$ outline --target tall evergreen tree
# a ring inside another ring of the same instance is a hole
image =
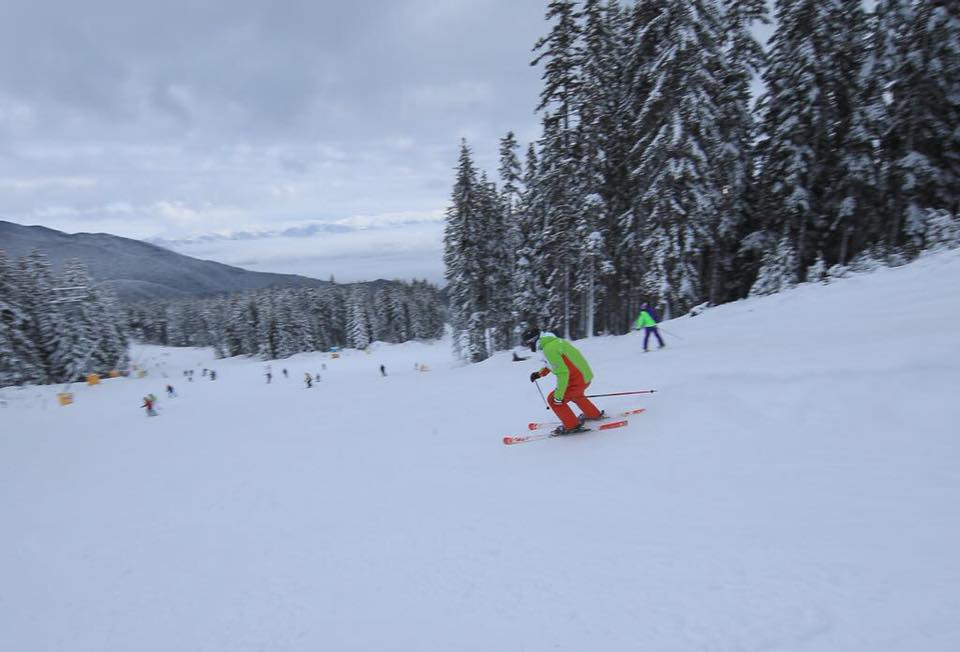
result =
[[[716,213],[709,222],[710,232],[706,263],[706,299],[714,305],[727,300],[736,290],[735,260],[739,249],[739,236],[755,227],[751,222],[751,192],[754,181],[754,145],[756,130],[751,104],[751,84],[753,77],[762,71],[765,61],[764,51],[753,35],[753,25],[767,23],[766,0],[725,0],[723,10],[723,57],[717,61],[723,66],[716,74],[721,83],[719,110],[720,147],[716,157],[717,179],[720,189]]]
[[[454,332],[454,345],[457,355],[463,359],[473,362],[485,359],[489,354],[486,343],[486,331],[487,321],[486,308],[488,304],[487,287],[484,277],[484,262],[482,258],[486,250],[481,202],[482,191],[469,146],[462,140],[451,205],[447,211],[444,238],[444,253],[445,273],[449,291],[451,322]]]
[[[44,372],[39,362],[40,357],[36,349],[36,344],[28,338],[28,326],[31,320],[20,301],[21,286],[14,281],[16,272],[14,264],[6,258],[4,252],[0,251],[0,387],[31,382],[39,382],[44,377]]]
[[[506,266],[503,271],[506,277],[503,281],[501,301],[505,304],[499,312],[502,320],[498,327],[502,340],[502,346],[509,347],[515,342],[518,329],[517,312],[512,302],[521,289],[516,286],[519,255],[524,243],[522,207],[523,201],[523,169],[517,153],[519,146],[512,130],[501,139],[499,153],[500,203],[504,225],[502,241]]]
[[[544,325],[543,320],[546,311],[547,295],[547,288],[545,280],[545,257],[543,253],[544,206],[540,189],[538,159],[535,147],[532,143],[528,146],[524,174],[524,189],[518,223],[521,241],[518,251],[514,268],[512,285],[514,289],[514,319],[521,330],[533,324]]]
[[[668,313],[684,310],[700,302],[705,294],[703,269],[706,249],[710,246],[711,223],[718,213],[721,191],[718,183],[717,166],[722,137],[719,127],[721,86],[715,72],[723,70],[719,14],[712,0],[671,0],[663,5],[662,14],[654,21],[662,30],[662,49],[652,64],[653,85],[636,118],[643,130],[635,149],[641,154],[634,175],[638,185],[635,212],[644,216],[642,246],[647,256],[647,269],[642,282],[646,293],[666,303]]]
[[[960,113],[960,5],[953,1],[929,0],[914,2],[907,0],[881,0],[878,4],[878,31],[886,40],[879,64],[887,85],[887,121],[883,136],[883,152],[886,174],[887,208],[891,215],[888,231],[891,244],[908,246],[914,253],[921,244],[928,209],[943,209],[956,214],[960,208]]]
[[[785,231],[795,253],[800,279],[822,253],[829,264],[840,260],[863,212],[870,210],[869,201],[857,202],[870,182],[869,173],[856,159],[869,144],[869,135],[857,121],[856,107],[865,105],[858,83],[865,65],[866,39],[861,27],[865,21],[859,3],[836,0],[778,0],[777,5],[777,28],[773,36],[770,66],[763,77],[768,89],[761,101],[765,139],[762,151],[763,209],[773,234]],[[859,142],[856,148],[851,147],[852,138]]]
[[[544,88],[536,110],[543,112],[544,133],[541,142],[539,192],[544,210],[543,246],[545,255],[541,263],[547,266],[548,303],[546,308],[566,337],[570,337],[575,268],[575,216],[582,206],[585,193],[580,181],[577,145],[578,107],[580,103],[582,52],[580,41],[581,28],[575,2],[571,0],[550,0],[545,18],[553,23],[548,35],[538,40],[533,49],[538,53],[531,65],[543,64]]]

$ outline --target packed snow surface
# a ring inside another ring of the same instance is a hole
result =
[[[265,362],[251,359],[214,360],[210,350],[136,347],[135,355],[148,377],[108,380],[98,387],[74,386],[75,404],[59,408],[53,387],[4,390],[0,418],[0,649],[21,652],[220,652],[354,650],[696,651],[955,652],[960,644],[960,252],[947,252],[905,266],[729,305],[665,323],[667,349],[643,353],[639,336],[603,337],[577,343],[595,369],[595,392],[657,388],[657,395],[598,400],[608,412],[642,406],[627,428],[505,447],[500,439],[549,416],[528,378],[536,360],[514,364],[508,352],[471,367],[454,364],[448,343],[381,345],[334,359],[318,353],[272,362],[273,383],[265,383]],[[139,400],[150,391],[160,397],[158,417],[146,417]],[[323,378],[309,390],[302,381],[305,371]],[[173,383],[179,397],[167,399],[165,383]],[[205,366],[219,373],[214,382],[201,375]]]

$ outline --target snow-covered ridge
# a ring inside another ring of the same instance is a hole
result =
[[[209,350],[140,347],[135,356],[149,376],[77,388],[74,406],[35,403],[0,408],[0,601],[0,649],[93,651],[246,650],[656,650],[953,651],[960,648],[960,528],[954,515],[960,500],[960,404],[959,251],[925,256],[911,264],[722,306],[663,325],[668,348],[643,355],[637,335],[578,341],[596,374],[595,392],[657,388],[655,396],[600,401],[608,411],[640,405],[649,408],[623,429],[506,448],[499,438],[549,417],[528,377],[538,360],[512,363],[508,352],[468,367],[453,362],[448,344],[376,345],[370,354],[347,350],[338,360],[311,353],[271,363],[272,383],[265,383],[266,363],[249,359],[213,360]],[[160,416],[148,419],[138,405],[147,391],[160,395]],[[302,383],[306,372],[322,375],[311,390]],[[162,395],[167,381],[176,385],[177,399]],[[201,376],[204,366],[218,370],[215,382]],[[57,387],[23,390],[50,397]]]

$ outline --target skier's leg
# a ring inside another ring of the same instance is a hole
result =
[[[643,347],[645,351],[648,349],[649,337],[650,339],[651,331],[652,329],[649,327],[645,327],[645,330]]]
[[[657,328],[655,327],[652,329],[658,341],[661,348],[665,346],[664,342]]]
[[[602,413],[592,401],[584,396],[586,390],[589,385],[572,387],[566,396],[579,407],[585,417],[589,419],[596,419],[600,418]]]
[[[548,396],[548,401],[549,405],[558,418],[559,418],[565,429],[570,430],[577,428],[580,424],[579,420],[567,404],[566,402],[559,404],[554,403],[554,393],[552,390]]]

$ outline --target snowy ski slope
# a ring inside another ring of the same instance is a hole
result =
[[[452,362],[448,344],[376,345],[370,355],[350,350],[336,361],[314,353],[272,363],[273,384],[264,383],[265,362],[247,359],[213,360],[210,351],[137,347],[136,359],[151,371],[146,379],[116,379],[94,388],[76,387],[76,404],[57,408],[54,388],[4,389],[0,428],[0,650],[16,652],[492,651],[689,651],[956,652],[960,645],[960,252],[947,252],[902,267],[725,306],[666,324],[668,348],[643,355],[638,335],[578,342],[594,369],[596,392],[657,388],[655,396],[599,401],[606,410],[647,407],[627,428],[508,447],[500,439],[548,416],[528,378],[536,362],[512,363],[508,353],[466,368]],[[160,416],[148,419],[138,405],[148,391],[160,396]],[[304,389],[305,371],[323,375],[320,384]],[[169,379],[180,395],[168,401],[162,389]],[[206,365],[220,374],[213,382],[199,375]],[[197,369],[193,384],[181,376],[185,368]]]

